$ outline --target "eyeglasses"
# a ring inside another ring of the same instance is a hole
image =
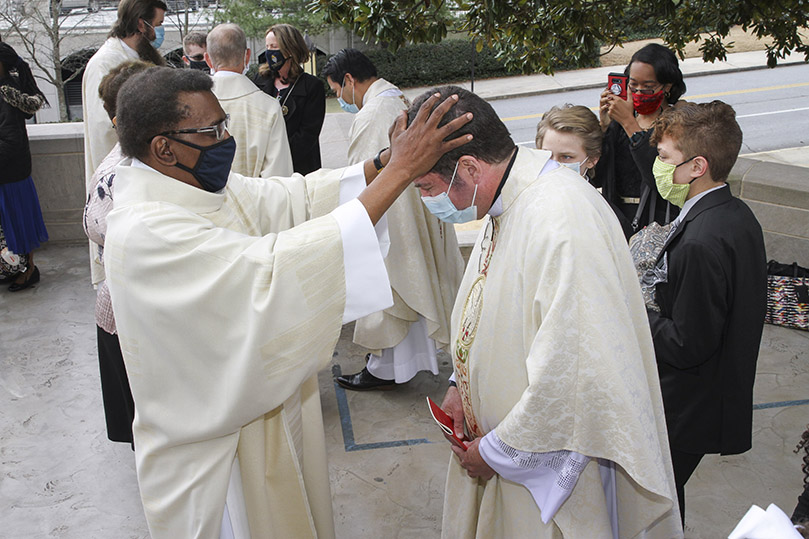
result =
[[[217,141],[223,140],[225,133],[228,129],[230,116],[226,114],[224,119],[218,123],[214,125],[197,128],[190,128],[163,132],[158,134],[157,136],[164,135],[162,136],[177,134],[187,134],[200,133],[209,134],[215,136]]]
[[[628,87],[630,91],[635,94],[650,95],[657,93],[663,86],[662,84],[658,83],[646,83],[642,85],[639,85],[632,82],[628,82]]]

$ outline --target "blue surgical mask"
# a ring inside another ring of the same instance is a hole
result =
[[[174,166],[191,174],[204,190],[211,192],[217,192],[224,188],[227,182],[236,150],[236,140],[231,137],[209,146],[201,146],[172,137],[168,137],[184,145],[200,150],[200,155],[194,167],[190,168],[178,162]]]
[[[154,28],[155,34],[155,39],[149,43],[156,49],[159,49],[162,44],[164,40],[165,34],[165,30],[163,26],[159,26]]]
[[[343,86],[341,86],[341,91],[338,97],[338,102],[341,108],[346,112],[353,114],[359,113],[359,108],[356,104],[356,101],[354,91],[354,85],[352,85],[352,104],[349,104],[342,99],[342,92],[344,88],[345,82],[345,78],[343,81]]]
[[[429,197],[421,196],[422,201],[430,212],[435,216],[441,220],[448,223],[458,224],[473,221],[477,219],[477,209],[475,202],[477,187],[476,183],[471,205],[464,209],[458,210],[450,199],[448,193],[456,176],[459,162],[457,162],[447,191],[435,196]]]
[[[147,25],[154,30],[155,34],[155,39],[149,42],[157,50],[162,44],[164,40],[165,32],[165,28],[162,26],[158,26],[156,27],[144,19],[140,19]]]

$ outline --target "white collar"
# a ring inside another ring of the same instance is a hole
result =
[[[155,172],[161,174],[163,174],[146,164],[135,157],[131,158],[131,162],[130,166],[134,168],[138,168],[147,170]]]
[[[726,186],[726,183],[722,183],[722,184],[718,186],[705,191],[687,200],[684,205],[679,214],[675,219],[675,222],[678,224],[683,221],[683,220],[687,214],[696,203],[707,194],[722,188]]]
[[[129,56],[134,59],[138,59],[140,58],[138,52],[127,44],[124,40],[119,38],[119,41],[125,53]]]
[[[216,78],[223,78],[237,76],[242,74],[237,72],[225,70],[223,71],[216,71],[213,73],[213,77]]]

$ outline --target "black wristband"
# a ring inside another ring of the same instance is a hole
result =
[[[373,159],[373,164],[377,172],[378,173],[379,173],[384,169],[385,165],[382,164],[381,159],[381,155],[384,151],[388,149],[387,147],[379,151]]]
[[[457,385],[456,381],[452,380],[449,381],[449,386],[452,387],[457,387]]]
[[[645,137],[647,132],[643,130],[639,130],[634,133],[633,134],[630,138],[630,142],[633,147],[638,146]]]

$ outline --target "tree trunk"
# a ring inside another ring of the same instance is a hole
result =
[[[52,83],[56,87],[58,99],[58,103],[60,118],[60,122],[65,122],[69,121],[69,117],[65,93],[65,87],[62,75],[62,68],[60,47],[61,43],[60,34],[60,28],[59,24],[61,15],[59,2],[51,2],[50,8],[51,16],[51,30],[49,34],[51,41],[52,59],[54,71]]]

